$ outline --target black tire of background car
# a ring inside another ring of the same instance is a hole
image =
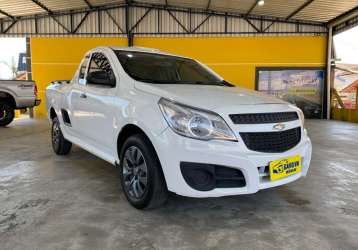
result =
[[[58,136],[58,144],[54,143],[54,133],[53,133],[56,126],[59,126],[59,121],[57,117],[56,116],[53,120],[52,124],[51,137],[52,141],[52,145],[54,152],[58,155],[65,155],[69,154],[70,151],[72,146],[72,143],[66,140],[63,136],[62,132],[59,127]]]
[[[167,187],[160,163],[157,155],[154,148],[148,138],[143,134],[137,134],[128,138],[125,142],[120,153],[120,159],[124,159],[124,155],[127,149],[132,146],[139,148],[144,157],[147,166],[148,172],[147,178],[148,186],[147,190],[141,199],[133,200],[130,195],[126,191],[125,186],[123,178],[123,160],[120,161],[119,170],[120,178],[122,189],[127,199],[131,205],[138,209],[153,209],[161,206],[167,201],[169,193]]]
[[[6,102],[1,102],[0,100],[0,126],[6,126],[12,122],[14,120],[15,114],[14,108]]]

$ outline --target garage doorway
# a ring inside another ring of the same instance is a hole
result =
[[[341,112],[345,112],[342,110],[357,110],[358,108],[358,38],[358,26],[338,34],[333,37],[334,46],[335,52],[336,62],[334,66],[334,73],[335,77],[334,79],[333,100],[333,107],[336,109],[342,109]]]

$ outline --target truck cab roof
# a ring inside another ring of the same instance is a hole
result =
[[[118,50],[132,52],[140,52],[156,54],[171,56],[179,57],[183,58],[187,58],[187,57],[180,55],[170,53],[161,51],[161,50],[153,48],[142,47],[138,47],[134,46],[133,47],[117,46],[109,46],[110,49],[114,50]]]

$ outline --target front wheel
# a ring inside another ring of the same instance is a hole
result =
[[[51,137],[52,141],[52,145],[54,152],[58,155],[65,155],[69,154],[70,151],[72,146],[72,143],[66,140],[64,137],[60,128],[60,124],[58,119],[56,116],[53,120],[52,125]]]
[[[5,102],[0,102],[0,126],[6,126],[9,124],[14,120],[15,114],[14,108],[12,106]]]
[[[129,201],[131,205],[138,209],[146,209],[158,207],[165,203],[168,197],[168,192],[159,160],[153,147],[148,138],[145,135],[140,134],[129,137],[123,145],[120,155],[120,164],[119,168],[122,188],[128,201]]]

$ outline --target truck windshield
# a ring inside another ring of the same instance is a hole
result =
[[[194,60],[190,59],[173,56],[142,52],[125,51],[119,50],[114,50],[114,51],[126,73],[136,80],[139,81],[157,84],[188,84],[209,85],[228,86],[232,86],[231,84],[219,78]]]

